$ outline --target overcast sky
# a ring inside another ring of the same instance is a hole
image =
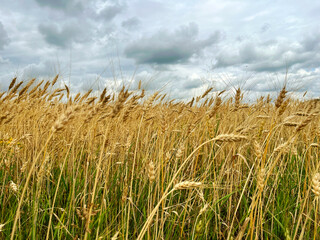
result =
[[[302,94],[308,89],[308,97],[320,97],[320,1],[310,0],[276,0],[272,1],[252,0],[121,0],[98,1],[73,0],[1,0],[0,13],[0,88],[5,90],[13,77],[18,76],[22,81],[31,78],[53,77],[56,73],[60,73],[62,82],[67,83],[74,91],[92,88],[98,90],[106,87],[112,89],[125,82],[134,88],[139,80],[143,81],[143,86],[149,90],[161,90],[169,93],[173,98],[189,98],[211,86],[217,90],[228,89],[239,86],[255,96],[275,93],[283,84],[287,68],[289,89]]]

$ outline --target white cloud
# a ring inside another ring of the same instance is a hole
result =
[[[92,30],[84,28],[84,26],[79,26],[77,22],[72,22],[74,23],[69,22],[71,23],[62,24],[64,25],[60,26],[56,24],[48,23],[50,24],[40,24],[39,27],[39,31],[44,37],[45,41],[49,44],[64,48],[66,47],[70,47],[70,45],[74,42],[79,43],[87,41],[91,41],[89,36],[91,31]]]

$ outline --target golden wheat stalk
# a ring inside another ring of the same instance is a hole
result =
[[[247,138],[247,137],[243,135],[227,134],[223,134],[219,135],[212,140],[223,142],[238,142],[244,140],[248,139]]]
[[[15,85],[17,78],[16,76],[15,78],[13,78],[9,86],[8,90],[9,90]]]
[[[54,86],[56,83],[59,77],[59,74],[57,74],[53,80],[51,86]]]
[[[320,194],[320,173],[316,173],[316,175],[315,173],[312,179],[312,189],[311,189],[313,193],[314,193],[317,198],[319,198]]]
[[[202,98],[204,98],[206,96],[212,91],[213,87],[211,87],[209,88],[205,91],[201,97]]]
[[[200,182],[190,181],[184,181],[179,183],[173,186],[175,187],[172,189],[176,190],[189,189],[194,188],[198,188],[204,185]]]
[[[10,179],[9,185],[11,190],[15,193],[17,193],[19,189],[18,185],[11,180]]]
[[[239,87],[236,91],[234,103],[234,111],[238,110],[240,105],[241,95],[241,90]]]
[[[35,81],[37,79],[33,78],[34,79],[30,80],[26,86],[20,90],[19,95],[20,98],[30,87]]]
[[[262,158],[262,154],[263,152],[261,147],[257,141],[254,141],[253,145],[254,147],[255,155],[256,155],[258,159],[261,159]]]
[[[152,105],[159,93],[160,92],[156,92],[148,98],[144,105],[144,107],[143,111],[146,112],[150,109]]]
[[[295,138],[293,137],[291,138],[285,142],[274,149],[274,152],[277,153],[284,153],[284,154],[288,153],[291,149],[291,144],[294,142]]]
[[[80,108],[78,106],[74,107],[68,108],[66,112],[61,115],[60,116],[56,121],[52,127],[52,129],[51,127],[53,133],[57,132],[62,130],[65,126],[74,116],[74,112],[78,110]]]
[[[320,148],[320,145],[316,143],[309,144],[311,145],[309,146],[314,147],[317,148],[315,147]]]
[[[286,86],[284,86],[280,92],[276,100],[275,105],[276,108],[280,108],[280,107],[282,104],[285,98],[287,93],[286,88]]]
[[[313,114],[309,114],[309,116],[299,124],[296,128],[296,132],[299,132],[300,131],[308,125],[318,113],[319,112],[314,112]]]
[[[266,174],[266,170],[265,168],[261,168],[257,175],[257,184],[258,188],[262,193],[262,191],[264,187],[264,183]]]
[[[147,167],[148,177],[149,177],[149,181],[152,182],[155,180],[155,175],[156,173],[154,163],[151,161],[150,161]]]
[[[295,127],[299,125],[298,123],[294,122],[284,122],[283,125],[286,126],[291,127]]]

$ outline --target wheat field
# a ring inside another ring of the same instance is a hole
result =
[[[49,81],[32,79],[26,83],[13,78],[7,91],[0,93],[0,239],[196,239],[320,239],[319,221],[320,171],[319,167],[320,135],[320,101],[292,99],[284,85],[276,99],[262,97],[249,104],[243,103],[244,93],[239,87],[231,94],[225,91],[215,92],[212,88],[188,102],[170,100],[161,92],[146,93],[140,84],[132,91],[124,86],[118,93],[112,93],[105,89],[97,95],[91,92],[74,94],[67,85],[62,85],[58,76]]]

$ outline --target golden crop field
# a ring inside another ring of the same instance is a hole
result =
[[[302,100],[292,99],[285,85],[274,101],[269,97],[261,97],[253,103],[245,104],[242,90],[238,89],[232,94],[225,92],[214,92],[210,89],[188,102],[168,100],[163,92],[155,92],[147,96],[139,84],[134,91],[129,91],[125,85],[119,93],[110,93],[105,89],[97,96],[89,91],[83,94],[72,94],[68,87],[58,88],[59,76],[52,80],[21,82],[15,78],[7,91],[0,93],[0,239],[196,239],[320,239],[319,221],[320,167],[320,102],[315,100]]]

